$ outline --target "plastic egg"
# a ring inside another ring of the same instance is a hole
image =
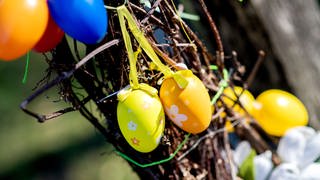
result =
[[[231,108],[236,112],[242,115],[246,114],[245,113],[245,111],[241,108],[239,104],[235,104],[234,101],[236,100],[237,96],[240,96],[239,99],[240,102],[248,113],[250,113],[253,111],[254,107],[253,108],[253,103],[255,100],[252,94],[247,90],[243,90],[243,88],[235,85],[234,90],[230,87],[225,88],[224,92],[222,93],[227,96],[222,96],[222,99],[226,104],[229,108]],[[242,95],[241,93],[242,91]]]
[[[34,51],[39,52],[45,52],[49,51],[57,46],[57,45],[62,39],[64,35],[64,33],[58,26],[54,21],[50,15],[49,18],[46,28],[46,29],[44,33],[41,38],[33,48]]]
[[[264,130],[271,135],[278,136],[283,136],[288,129],[298,126],[303,126],[307,125],[308,121],[308,114],[306,109],[302,102],[298,98],[291,94],[287,92],[280,90],[275,89],[271,89],[263,92],[256,98],[257,105],[256,109],[253,114],[254,117]]]
[[[239,114],[241,116],[245,116],[245,111],[241,108],[239,104],[234,104],[235,99],[236,101],[237,96],[241,96],[239,98],[239,100],[241,104],[249,114],[252,114],[254,109],[254,105],[253,105],[255,100],[252,94],[247,90],[244,90],[243,92],[243,88],[235,85],[234,90],[230,87],[227,87],[223,92],[223,94],[227,96],[223,96],[222,95],[222,99],[227,106],[227,107],[232,108],[234,112]],[[226,123],[226,127],[228,131],[232,132],[233,130],[233,128],[229,120]],[[246,120],[248,121],[249,119],[247,118]],[[242,95],[241,93],[242,91]]]
[[[107,12],[104,6],[104,0],[47,0],[50,12],[53,18],[59,27],[66,33],[77,40],[87,44],[95,44],[99,42],[103,39],[107,32],[108,22]]]
[[[156,148],[159,144],[164,131],[165,121],[164,111],[163,110],[162,105],[157,95],[153,96],[143,90],[137,89],[138,90],[127,89],[123,89],[118,95],[119,103],[118,101],[117,111],[118,123],[121,131],[127,142],[137,151],[145,153],[150,152]]]
[[[195,134],[199,133],[207,129],[210,123],[212,114],[211,109],[210,97],[206,89],[201,80],[194,75],[190,70],[183,70],[176,72],[178,75],[186,79],[188,83],[186,87],[182,88],[178,85],[173,77],[167,78],[164,80],[160,89],[160,98],[164,107],[166,113],[169,118],[178,126],[185,131]]]
[[[7,61],[13,60],[18,58],[22,56],[32,49],[39,40],[45,31],[48,20],[49,13],[47,4],[45,0],[0,0],[0,59]]]

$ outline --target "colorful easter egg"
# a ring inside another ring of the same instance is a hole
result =
[[[118,95],[119,103],[118,101],[117,111],[118,123],[121,131],[127,142],[136,150],[143,153],[151,152],[153,150],[159,145],[161,138],[163,134],[165,123],[165,118],[164,113],[161,102],[156,94],[152,95],[145,91],[140,89],[134,90],[128,88],[120,91]]]
[[[222,97],[223,102],[225,103],[228,108],[232,108],[234,112],[239,114],[240,116],[244,116],[246,115],[245,111],[246,110],[249,114],[252,114],[254,109],[254,105],[253,105],[255,100],[252,94],[247,90],[243,90],[243,88],[238,86],[235,86],[233,90],[231,87],[224,88],[226,89],[223,92],[224,95]],[[232,132],[233,130],[233,128],[229,120],[226,123],[226,127],[228,131]],[[235,104],[234,101],[238,98],[236,97],[240,96],[239,99],[240,102],[243,107],[246,109],[244,110],[239,104]],[[249,121],[249,118],[246,118],[246,121]]]
[[[107,17],[107,13],[104,4],[103,0],[48,0],[48,2],[50,13],[55,21],[62,29],[66,33],[77,40],[87,44],[95,44],[101,41],[104,37],[107,32],[107,24],[108,26]]]
[[[175,78],[171,77],[164,80],[161,86],[160,91],[160,98],[163,104],[166,113],[169,118],[178,126],[185,131],[195,134],[199,133],[207,129],[211,121],[212,112],[210,100],[210,97],[204,85],[201,80],[194,75],[190,70],[183,70],[176,72],[175,76],[180,76],[186,79],[188,83],[186,87],[183,88],[178,85]]]
[[[275,89],[271,89],[263,92],[256,99],[256,109],[253,114],[254,117],[264,130],[271,135],[278,136],[283,136],[288,129],[298,126],[302,126],[307,125],[308,121],[308,112],[303,104],[298,98],[291,94],[287,92],[280,90]]]
[[[49,20],[47,24],[46,29],[44,33],[41,38],[33,48],[33,50],[40,53],[49,51],[57,46],[57,45],[62,39],[64,35],[64,32],[58,27],[54,21],[51,16],[49,16]]]
[[[48,16],[49,14],[47,5],[46,0],[0,0],[0,59],[8,61],[16,59],[22,56],[32,49],[39,40],[45,31],[48,20]]]

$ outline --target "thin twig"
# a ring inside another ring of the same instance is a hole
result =
[[[169,27],[165,26],[163,22],[155,16],[154,15],[150,15],[150,17],[149,18],[161,28],[165,30],[166,32],[170,32],[172,30]],[[138,11],[139,12],[145,14],[143,15],[147,15],[147,12],[145,10],[138,6],[132,3],[130,3],[131,7]],[[143,24],[143,22],[140,23]]]
[[[66,112],[69,112],[74,110],[74,108],[68,108],[65,110],[58,111],[50,114],[51,115],[43,115],[35,113],[27,109],[27,105],[31,102],[37,97],[46,91],[62,81],[71,77],[77,69],[78,69],[82,66],[93,57],[97,54],[106,49],[110,47],[119,43],[119,39],[116,39],[104,44],[93,51],[86,56],[79,62],[75,65],[74,69],[71,70],[67,72],[64,72],[59,76],[41,88],[39,89],[31,95],[20,104],[20,108],[26,113],[36,118],[39,122],[43,122],[45,121],[61,115]]]
[[[116,39],[112,40],[97,48],[86,56],[79,62],[75,65],[75,70],[76,70],[82,66],[93,57],[106,49],[119,43],[120,41],[119,39]]]
[[[152,6],[148,13],[147,12],[147,16],[140,22],[143,24],[147,22],[149,18],[150,17],[151,17],[156,9],[159,5],[162,0],[157,0]]]
[[[168,64],[172,66],[176,69],[179,70],[183,70],[183,68],[181,66],[177,65],[178,64],[165,53],[160,50],[155,44],[154,42],[153,42],[149,39],[148,39],[152,47],[159,56]]]
[[[206,17],[209,22],[210,27],[214,35],[217,45],[217,46],[219,53],[220,53],[224,52],[222,43],[220,35],[217,27],[209,12],[207,7],[204,1],[205,0],[199,0],[199,2]]]
[[[259,55],[258,59],[255,64],[252,70],[245,83],[246,87],[246,88],[250,87],[250,86],[252,83],[257,73],[265,58],[265,52],[261,50],[259,51]]]

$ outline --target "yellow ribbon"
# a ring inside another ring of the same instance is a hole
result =
[[[120,25],[122,33],[125,46],[128,53],[128,56],[130,67],[129,77],[130,81],[131,88],[136,89],[138,88],[139,84],[137,75],[136,62],[134,53],[132,47],[132,45],[129,33],[128,32],[126,29],[125,20],[124,22],[124,17],[123,13],[118,13]],[[137,58],[137,55],[136,56]]]
[[[138,89],[142,90],[146,92],[152,96],[156,96],[158,95],[158,91],[157,89],[150,86],[149,85],[144,83],[140,83],[137,89]],[[122,102],[123,101],[125,100],[134,89],[132,87],[128,86],[127,87],[121,90],[117,95],[118,101]]]
[[[126,25],[124,19],[127,15],[126,15],[122,13],[118,13],[119,17],[120,25],[124,41],[125,46],[128,53],[128,56],[130,67],[129,77],[130,81],[130,86],[127,87],[120,91],[117,96],[119,101],[124,101],[129,95],[132,91],[133,90],[138,89],[146,91],[148,93],[153,96],[157,96],[158,92],[157,89],[156,89],[152,87],[147,84],[138,82],[138,77],[137,73],[136,64],[138,57],[139,53],[141,53],[141,49],[140,46],[136,52],[133,51],[133,50],[131,41],[130,36],[126,28]]]
[[[173,77],[176,82],[179,86],[180,88],[184,88],[187,86],[188,82],[181,74],[172,72],[169,67],[165,66],[160,60],[156,54],[141,30],[139,28],[136,23],[134,19],[126,7],[126,6],[122,5],[122,6],[117,7],[117,11],[119,19],[121,29],[124,41],[128,54],[128,56],[130,64],[130,74],[129,72],[130,84],[134,90],[135,89],[139,88],[139,84],[138,82],[136,66],[134,61],[136,61],[134,55],[132,47],[131,39],[126,27],[125,19],[126,19],[130,30],[142,49],[143,49],[148,56],[158,68],[164,75],[165,78],[168,78]]]

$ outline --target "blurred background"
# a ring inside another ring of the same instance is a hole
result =
[[[55,119],[43,123],[39,123],[34,119],[27,115],[19,108],[19,104],[30,95],[37,82],[44,77],[47,66],[42,55],[31,53],[29,70],[26,84],[22,83],[26,61],[26,57],[10,62],[6,62],[0,61],[0,164],[0,179],[78,179],[139,179],[125,161],[113,153],[113,149],[95,129],[92,125],[77,112],[69,113]],[[58,98],[56,90],[47,92],[29,107],[37,112],[48,113],[66,107],[66,104],[57,102]]]

